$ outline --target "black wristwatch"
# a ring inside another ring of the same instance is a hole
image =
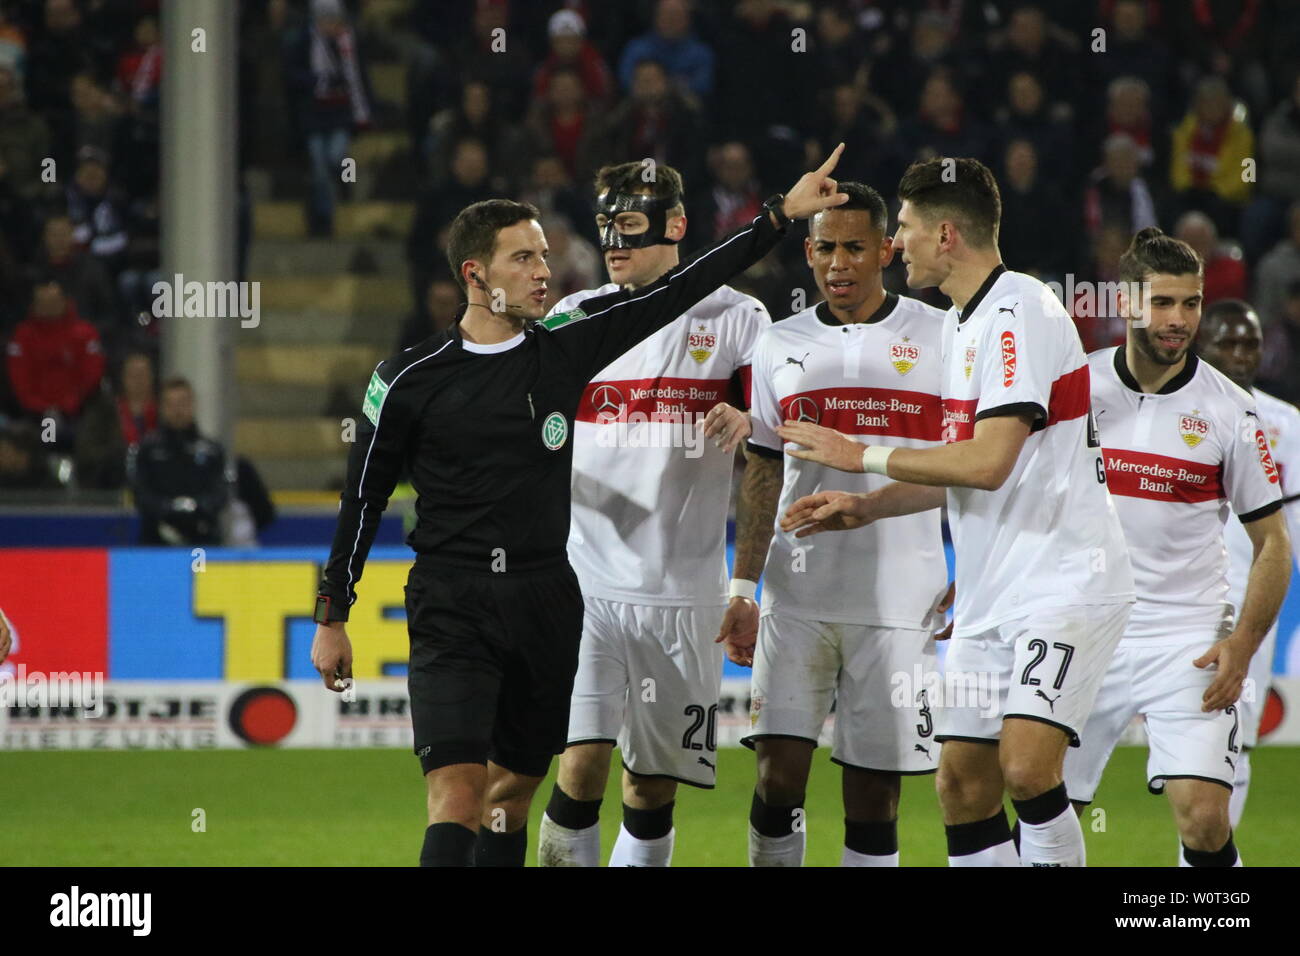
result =
[[[791,224],[791,219],[785,213],[783,209],[784,198],[784,194],[778,193],[764,201],[762,208],[767,212],[770,212],[776,219],[778,229],[784,231]]]
[[[313,619],[318,624],[328,624],[346,621],[346,614],[340,615],[330,613],[336,610],[332,599],[326,595],[317,595]]]

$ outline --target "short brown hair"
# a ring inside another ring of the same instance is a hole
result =
[[[676,205],[669,212],[680,215],[684,211],[682,200],[684,189],[682,177],[676,169],[666,164],[649,164],[643,160],[603,166],[595,176],[594,187],[597,194],[610,190],[620,193],[649,195],[657,199],[677,199]],[[647,170],[653,170],[652,178],[648,179],[644,176]]]
[[[193,392],[193,387],[190,381],[184,377],[180,376],[168,377],[162,384],[158,394],[177,388],[182,388]]]
[[[1152,274],[1178,275],[1191,274],[1199,276],[1203,274],[1203,263],[1199,255],[1186,242],[1167,235],[1158,227],[1145,227],[1133,237],[1131,244],[1118,261],[1121,281],[1137,282]]]
[[[523,221],[540,219],[540,211],[531,203],[500,199],[493,199],[474,203],[462,210],[453,221],[448,232],[447,256],[454,278],[463,290],[467,287],[461,272],[461,265],[468,260],[489,261],[493,256],[499,231]]]
[[[900,200],[909,202],[928,219],[934,216],[953,220],[972,247],[985,248],[996,244],[1001,216],[1000,192],[993,174],[985,165],[975,159],[937,157],[926,161],[913,163],[901,179],[898,190]]]

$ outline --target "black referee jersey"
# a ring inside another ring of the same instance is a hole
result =
[[[349,462],[332,548],[318,593],[330,599],[330,620],[346,620],[379,522],[403,466],[408,463],[417,494],[417,525],[407,538],[419,563],[482,573],[526,572],[564,563],[570,523],[571,437],[576,410],[586,385],[604,367],[764,256],[782,237],[765,212],[747,226],[703,250],[649,286],[587,298],[575,310],[536,322],[508,342],[485,346],[464,342],[456,325],[383,362],[370,381]]]

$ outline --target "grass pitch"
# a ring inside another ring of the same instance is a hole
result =
[[[0,757],[0,862],[5,865],[84,866],[407,866],[416,863],[425,823],[424,786],[415,758],[400,750],[233,750],[221,751],[5,752]],[[1145,749],[1118,748],[1094,805],[1105,817],[1084,817],[1091,866],[1170,866],[1176,862],[1177,839],[1166,800],[1145,791]],[[675,866],[746,866],[746,824],[754,780],[754,757],[745,749],[719,751],[719,787],[711,793],[683,787],[677,801]],[[1294,796],[1300,789],[1300,747],[1267,747],[1252,753],[1254,778],[1245,817],[1235,839],[1248,866],[1300,864],[1300,813]],[[932,777],[905,778],[899,825],[903,865],[946,865],[946,851]],[[807,803],[809,865],[838,865],[841,846],[840,774],[823,749],[815,759]],[[602,817],[603,852],[606,860],[619,827],[619,780],[612,774]],[[537,822],[552,787],[549,778],[539,791],[530,825],[529,865],[535,864]]]

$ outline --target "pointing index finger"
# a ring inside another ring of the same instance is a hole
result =
[[[837,164],[839,158],[845,148],[845,144],[841,141],[828,158],[818,170],[819,175],[827,176],[833,171]]]

